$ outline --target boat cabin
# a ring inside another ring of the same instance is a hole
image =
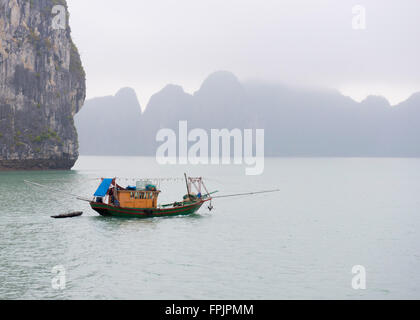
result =
[[[95,198],[93,202],[107,204],[125,208],[143,208],[147,209],[152,208],[157,208],[158,204],[158,199],[160,192],[155,186],[151,185],[146,186],[143,188],[130,187],[124,188],[118,185],[114,179],[102,179],[101,183],[94,195]]]
[[[118,190],[117,193],[117,197],[116,197],[119,202],[121,207],[132,208],[157,208],[157,202],[160,191],[151,191],[143,190],[139,191],[135,190]]]

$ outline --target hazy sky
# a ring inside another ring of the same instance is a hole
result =
[[[68,0],[71,17],[72,35],[80,51],[87,74],[88,98],[112,94],[122,87],[129,86],[135,89],[143,108],[152,95],[169,83],[182,85],[187,92],[195,92],[207,76],[214,71],[229,70],[236,74],[242,81],[257,80],[304,85],[325,86],[336,88],[359,101],[369,94],[382,94],[394,104],[404,100],[420,88],[420,0],[258,0]],[[354,15],[351,10],[357,5],[362,5],[366,10],[366,30],[354,30],[352,26]]]

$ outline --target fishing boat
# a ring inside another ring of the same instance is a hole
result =
[[[88,202],[93,210],[103,216],[145,218],[176,216],[189,215],[196,213],[204,204],[208,203],[208,208],[211,212],[214,208],[211,202],[215,199],[254,195],[267,193],[278,192],[278,189],[273,190],[214,196],[213,195],[219,191],[209,192],[205,185],[202,177],[196,178],[187,177],[184,173],[185,182],[187,189],[187,193],[181,201],[171,203],[162,205],[158,203],[158,198],[161,192],[158,188],[149,181],[138,181],[135,187],[131,186],[123,187],[117,183],[117,178],[101,178],[101,182],[92,199],[87,198],[67,192],[63,192],[61,189],[26,180],[23,181],[30,186],[42,188],[54,195],[67,196],[82,201]],[[78,211],[70,213],[52,217],[57,219],[81,216],[82,211]]]
[[[212,193],[208,192],[202,178],[188,178],[185,174],[185,179],[187,187],[187,193],[181,201],[163,205],[158,205],[158,198],[161,192],[155,185],[144,183],[144,181],[140,181],[136,183],[136,187],[129,187],[124,188],[117,183],[116,178],[102,178],[101,183],[95,193],[94,198],[90,203],[91,208],[102,216],[127,217],[145,218],[190,215],[195,213],[206,203],[212,201]],[[197,192],[193,194],[192,189],[193,185]],[[209,209],[213,207],[210,204]]]

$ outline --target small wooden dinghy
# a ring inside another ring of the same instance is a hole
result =
[[[84,212],[71,212],[69,213],[62,214],[60,215],[52,216],[50,217],[56,219],[60,219],[69,218],[78,217],[84,214],[82,213]]]

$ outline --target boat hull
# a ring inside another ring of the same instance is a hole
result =
[[[145,218],[164,217],[190,215],[195,213],[201,208],[205,201],[200,201],[195,203],[180,207],[169,208],[165,209],[157,208],[131,208],[117,207],[110,205],[102,203],[91,202],[90,204],[93,210],[103,216],[112,217],[139,218],[147,219]]]

